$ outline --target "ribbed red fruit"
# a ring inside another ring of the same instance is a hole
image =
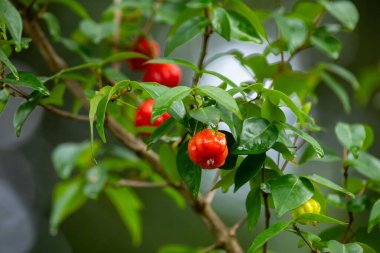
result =
[[[168,87],[174,87],[178,85],[181,81],[182,77],[182,72],[180,68],[175,64],[148,64],[143,79],[144,82],[156,82],[160,84],[164,85]]]
[[[218,168],[224,165],[228,152],[227,141],[224,133],[219,132],[215,133],[213,130],[207,129],[208,130],[203,130],[195,134],[191,139],[188,144],[188,148],[189,156],[192,161],[199,166],[204,169],[213,169]]]
[[[147,66],[145,64],[148,60],[154,58],[155,58],[159,57],[160,53],[159,47],[158,43],[154,40],[149,40],[148,38],[144,37],[140,37],[133,46],[132,51],[138,53],[145,55],[149,58],[149,59],[138,58],[132,58],[128,60],[128,66],[133,70],[142,70],[146,69]]]
[[[151,120],[153,104],[154,104],[154,99],[149,99],[145,101],[138,107],[138,108],[135,115],[135,126],[137,127],[150,126],[158,126],[161,124],[171,116],[167,113],[165,113],[155,120],[153,124],[151,124]]]

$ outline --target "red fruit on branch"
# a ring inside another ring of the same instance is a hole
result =
[[[144,70],[146,67],[145,63],[150,59],[160,57],[160,51],[158,43],[154,40],[150,40],[145,37],[140,37],[133,46],[132,51],[138,53],[145,55],[149,58],[149,59],[137,58],[132,58],[128,60],[128,66],[133,70]]]
[[[213,169],[221,167],[225,162],[225,160],[228,154],[227,141],[224,133],[219,132],[215,133],[213,130],[207,129],[199,132],[192,137],[188,144],[188,148],[189,156],[192,161],[199,166],[204,169]]]
[[[182,76],[182,72],[181,70],[177,65],[173,64],[148,64],[143,79],[144,82],[155,82],[159,83],[168,87],[174,87],[178,85],[181,81]]]
[[[165,113],[155,120],[153,124],[151,122],[152,110],[154,102],[154,99],[149,99],[145,101],[138,107],[138,108],[135,115],[135,126],[137,127],[150,126],[158,126],[161,124],[171,116],[167,113]]]

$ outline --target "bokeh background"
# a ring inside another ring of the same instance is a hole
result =
[[[129,235],[111,204],[102,196],[96,201],[91,201],[64,222],[56,237],[49,234],[48,224],[53,187],[59,180],[52,166],[50,156],[54,147],[63,142],[79,142],[89,139],[89,125],[63,119],[37,108],[26,123],[21,137],[16,139],[12,123],[13,114],[22,101],[12,99],[0,118],[0,253],[13,253],[30,252],[35,253],[138,252],[156,252],[164,244],[183,244],[191,246],[207,246],[213,243],[213,238],[203,223],[189,208],[180,209],[158,189],[140,189],[136,190],[145,206],[142,212],[143,224],[143,242],[141,246],[133,246]],[[363,80],[368,69],[380,69],[380,0],[354,0],[360,14],[359,24],[353,34],[344,34],[339,37],[343,42],[343,51],[338,63],[349,69]],[[375,144],[369,152],[380,158],[380,92],[368,94],[372,98],[366,106],[361,106],[355,102],[354,93],[347,84],[345,87],[351,95],[353,104],[353,112],[349,115],[345,114],[335,95],[326,87],[320,86],[317,91],[319,100],[314,109],[313,114],[317,121],[325,130],[316,137],[324,144],[339,153],[341,151],[334,133],[334,127],[337,121],[368,123],[373,126],[375,133]],[[217,194],[214,204],[217,211],[228,224],[234,224],[244,212],[244,203],[248,188],[243,188],[237,193]],[[19,69],[35,72],[39,75],[49,75],[48,67],[41,59],[33,44],[30,49],[12,57]],[[216,35],[213,35],[209,48],[209,55],[237,48],[247,54],[261,51],[262,47],[249,43],[234,43],[228,44]],[[341,164],[320,164],[311,162],[305,166],[294,169],[304,174],[316,172],[339,182],[341,178]],[[208,66],[224,74],[234,81],[243,81],[246,77],[234,60],[227,57]],[[299,239],[289,233],[283,233],[270,242],[270,248],[275,252],[308,252],[304,249],[295,249]],[[79,18],[66,9],[56,7],[53,11],[61,22],[62,34],[67,36],[78,26]],[[296,68],[303,69],[314,65],[320,61],[328,60],[315,50],[309,50],[300,54],[294,61]],[[196,63],[200,48],[200,37],[175,51],[174,56],[188,59]],[[80,0],[93,19],[98,20],[102,11],[109,5],[110,1]],[[258,228],[250,234],[244,227],[239,233],[243,246],[247,248],[257,232],[262,230],[264,224],[259,224]],[[168,27],[156,25],[152,29],[154,38],[158,40],[163,50]],[[54,43],[58,50],[71,65],[80,64],[81,60],[65,49],[58,43]],[[277,1],[267,0],[246,1],[258,8],[272,9],[277,6]],[[377,230],[373,235],[363,238],[363,242],[369,241],[380,252],[379,232]],[[204,175],[202,186],[204,192],[211,187],[212,171]],[[355,226],[366,226],[368,212],[356,217]],[[330,209],[329,214],[343,220],[347,219],[345,213]],[[191,83],[191,73],[185,70],[183,84]],[[274,28],[269,24],[267,28],[275,36]],[[202,79],[202,83],[213,82],[211,78]],[[290,6],[294,1],[283,1],[286,6]],[[325,229],[323,225],[314,229],[319,230]],[[132,77],[140,78],[132,73],[127,73]],[[110,143],[117,141],[110,139]]]

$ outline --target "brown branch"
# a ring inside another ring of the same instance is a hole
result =
[[[120,179],[116,184],[116,186],[121,187],[126,186],[130,187],[143,188],[158,188],[167,187],[168,185],[168,183],[167,182],[163,182],[157,183],[144,181],[125,179]]]
[[[235,236],[237,232],[246,222],[248,218],[249,217],[245,216],[241,218],[237,223],[232,226],[230,230],[230,234]]]
[[[293,227],[296,232],[296,234],[300,236],[300,237],[306,244],[310,249],[312,253],[319,253],[319,251],[313,247],[310,243],[303,235],[299,228],[294,224]]]
[[[197,199],[194,199],[188,188],[182,183],[178,185],[173,183],[165,172],[160,162],[159,156],[153,150],[147,150],[147,146],[143,141],[127,131],[121,126],[112,117],[108,117],[106,121],[106,125],[112,134],[128,148],[143,160],[150,164],[154,171],[162,177],[172,187],[182,194],[192,207],[194,211],[200,215],[203,220],[215,236],[216,240],[227,253],[241,253],[243,252],[235,236],[230,236],[228,228],[222,221],[212,208],[211,206],[206,203],[200,194]],[[24,29],[37,45],[40,52],[44,59],[47,61],[50,68],[53,72],[58,72],[68,66],[55,51],[39,25],[36,21],[25,16],[23,16]],[[66,84],[68,88],[76,97],[80,98],[84,106],[88,108],[89,104],[80,86],[75,81],[67,81]]]

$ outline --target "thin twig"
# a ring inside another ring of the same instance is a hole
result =
[[[344,147],[342,156],[343,170],[343,183],[345,188],[347,188],[348,184],[348,173],[349,167],[347,163],[348,157],[348,152],[346,147],[345,149]],[[347,243],[348,241],[348,235],[354,221],[354,217],[352,212],[351,211],[347,211],[348,215],[348,223],[342,235],[341,240],[342,243]]]
[[[164,1],[165,0],[155,0],[153,4],[152,5],[151,15],[148,18],[145,24],[144,23],[143,32],[142,32],[144,35],[148,34],[152,27],[154,23],[154,19],[157,11],[161,5]]]
[[[306,244],[310,249],[312,252],[313,253],[318,253],[319,251],[313,247],[310,243],[303,235],[299,228],[294,223],[293,227],[296,232],[300,237]]]
[[[125,179],[120,179],[116,184],[116,186],[120,187],[124,186],[140,188],[158,188],[167,187],[168,185],[168,183],[167,182],[163,182],[157,183],[144,181]]]
[[[266,229],[269,228],[270,224],[270,217],[271,217],[269,205],[268,196],[269,198],[268,193],[262,190],[262,194],[264,203],[265,213],[265,227]],[[262,172],[262,181],[264,184],[265,180],[265,168],[263,165]],[[263,246],[263,253],[267,253],[268,243],[266,242]]]
[[[237,223],[232,226],[230,230],[230,234],[233,236],[235,236],[237,232],[246,222],[248,218],[249,217],[245,216],[241,218]]]

